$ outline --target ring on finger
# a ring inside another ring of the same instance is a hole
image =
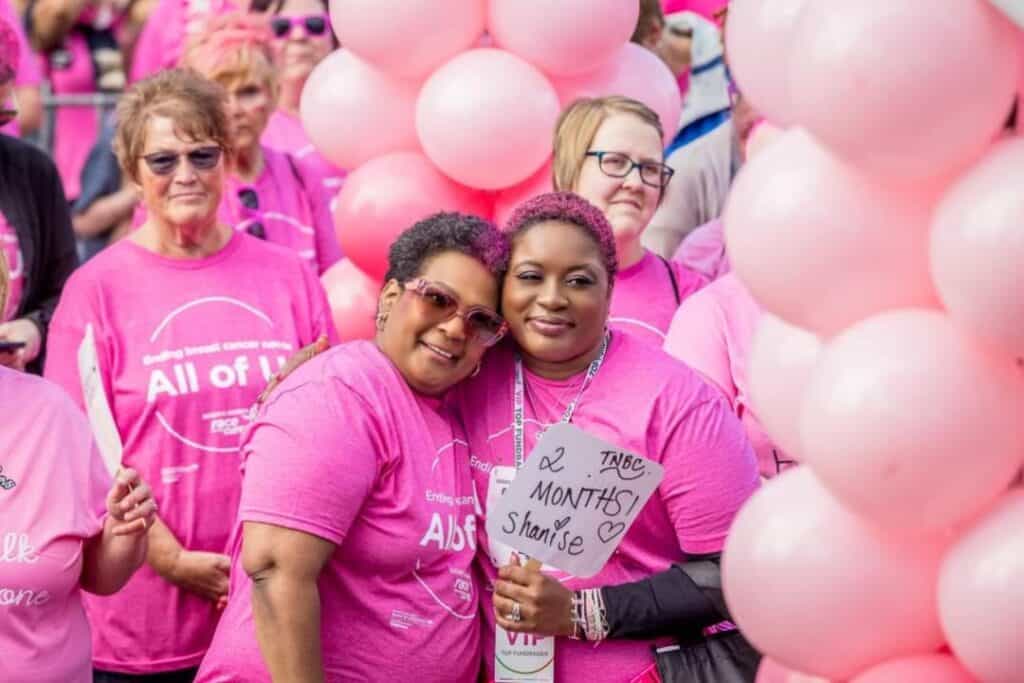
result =
[[[519,602],[513,601],[511,610],[508,616],[508,620],[514,623],[519,623],[522,619],[521,610],[521,606]]]

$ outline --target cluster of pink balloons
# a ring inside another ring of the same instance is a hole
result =
[[[1024,141],[1007,123],[1024,79],[1024,4],[1005,0],[732,0],[726,37],[729,59],[740,88],[783,132],[756,155],[737,178],[724,217],[731,264],[767,312],[755,340],[750,361],[752,397],[770,435],[805,464],[767,484],[739,514],[723,559],[725,593],[738,625],[767,656],[762,683],[825,680],[857,683],[1012,682],[1024,679],[1024,488],[1024,300],[1018,288],[1024,261]]]
[[[311,76],[301,101],[302,122],[315,146],[336,165],[351,170],[335,207],[336,231],[348,259],[369,279],[379,282],[385,275],[388,248],[397,235],[420,219],[440,210],[461,211],[503,221],[518,202],[551,189],[550,164],[553,131],[562,107],[580,97],[619,94],[642,100],[660,115],[667,131],[674,131],[681,112],[681,96],[671,72],[652,52],[628,42],[637,22],[639,7],[636,0],[331,0],[330,7],[333,27],[343,48],[323,61]],[[348,265],[339,265],[331,286],[356,290],[364,285]],[[339,328],[347,338],[352,325],[339,314]]]

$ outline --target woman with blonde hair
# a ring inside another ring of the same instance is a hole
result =
[[[612,96],[577,100],[562,113],[555,131],[553,172],[555,189],[575,192],[600,209],[610,223],[614,237],[619,269],[614,285],[609,322],[613,328],[624,330],[660,347],[675,311],[683,300],[706,283],[703,277],[681,264],[663,258],[642,247],[641,238],[663,197],[674,172],[663,162],[663,128],[657,114],[644,104],[626,97]]]

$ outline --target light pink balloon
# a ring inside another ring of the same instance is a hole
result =
[[[827,337],[881,310],[911,306],[939,306],[930,275],[927,248],[933,199],[931,192],[901,191],[871,181],[830,154],[801,129],[790,129],[743,168],[731,190],[724,216],[726,240],[732,266],[762,306],[791,323]]]
[[[774,315],[766,313],[761,316],[752,344],[749,359],[750,393],[759,419],[772,440],[785,451],[786,459],[799,459],[802,448],[800,440],[799,419],[805,389],[822,346],[818,337],[804,330],[786,323]]]
[[[1024,139],[1012,138],[999,143],[985,158],[953,187],[939,206],[932,233],[931,257],[934,280],[943,302],[952,316],[1019,357],[1024,357],[1024,298],[1020,294],[1021,269],[1024,262]]]
[[[455,180],[472,187],[489,190],[506,188],[525,180],[539,169],[550,155],[552,134],[559,112],[558,98],[551,84],[541,72],[520,58],[503,50],[483,48],[466,51],[437,70],[424,85],[417,105],[416,125],[423,148],[438,168]]]
[[[942,565],[938,590],[941,621],[951,647],[964,665],[985,683],[1018,683],[1024,670],[1024,650],[1021,646],[1021,635],[1024,631],[1024,490],[1016,489],[1003,497],[999,504],[953,546]]]
[[[552,166],[549,161],[536,173],[524,182],[500,192],[497,196],[494,207],[494,222],[499,228],[503,229],[514,210],[522,203],[531,198],[547,193],[553,192]]]
[[[745,144],[744,155],[745,159],[749,160],[756,156],[780,138],[785,131],[785,129],[770,123],[763,121],[755,125],[750,133]]]
[[[455,211],[488,217],[490,209],[487,199],[480,193],[459,185],[439,172],[427,158],[417,152],[400,152],[379,157],[361,166],[348,176],[337,201],[334,214],[336,230],[343,253],[373,280],[383,281],[387,270],[387,254],[392,243],[400,234],[420,220],[440,211]]]
[[[392,76],[362,60],[350,51],[342,49],[331,54],[316,67],[303,89],[300,106],[303,125],[312,142],[325,157],[341,168],[353,169],[372,158],[395,151],[412,151],[420,148],[415,126],[415,107],[419,84]]]
[[[900,179],[924,178],[947,172],[983,149],[1000,130],[1011,108],[1021,65],[1020,37],[1014,26],[987,2],[976,0],[856,0],[817,0],[806,5],[793,40],[790,64],[790,91],[795,119],[850,161],[869,172]]]
[[[1004,491],[1019,469],[1024,451],[1024,377],[1011,358],[993,354],[940,311],[904,310],[884,313],[857,324],[831,341],[816,364],[806,390],[800,420],[803,460],[835,495],[853,510],[886,527],[918,531],[940,529],[970,518]]]
[[[758,671],[755,683],[831,683],[829,679],[815,676],[806,675],[783,666],[767,657],[764,657]]]
[[[423,78],[451,58],[476,43],[485,30],[485,0],[330,0],[331,23],[341,44],[372,63],[396,75],[408,78]]]
[[[629,41],[637,24],[640,3],[629,0],[489,0],[488,29],[497,46],[511,51],[551,75],[575,75],[595,69],[614,55],[615,51]]]
[[[663,61],[649,50],[633,43],[627,43],[609,61],[595,70],[578,76],[552,79],[563,107],[577,99],[615,95],[630,97],[644,103],[658,114],[665,132],[665,142],[672,140],[679,129],[682,101],[677,81]]]
[[[942,644],[934,588],[944,541],[931,537],[896,538],[888,536],[843,508],[805,466],[788,470],[762,487],[739,512],[727,540],[722,564],[725,595],[735,621],[755,647],[782,664],[814,675],[844,679],[888,658],[934,651]]]
[[[952,656],[945,654],[930,654],[893,660],[876,666],[852,679],[849,683],[977,683],[976,679]]]
[[[326,292],[334,323],[341,341],[373,338],[376,332],[375,321],[377,303],[381,285],[370,278],[357,268],[347,257],[336,263],[323,273],[321,280]]]
[[[787,125],[793,121],[791,98],[789,92],[788,73],[796,26],[807,0],[731,0],[725,34],[730,70],[736,79],[740,89],[758,111],[777,124]]]

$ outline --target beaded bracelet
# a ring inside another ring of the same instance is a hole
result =
[[[602,594],[599,588],[587,589],[574,592],[572,600],[572,613],[573,633],[570,637],[576,640],[584,639],[588,641],[597,642],[606,638],[609,632],[609,626],[607,622],[607,614]]]

